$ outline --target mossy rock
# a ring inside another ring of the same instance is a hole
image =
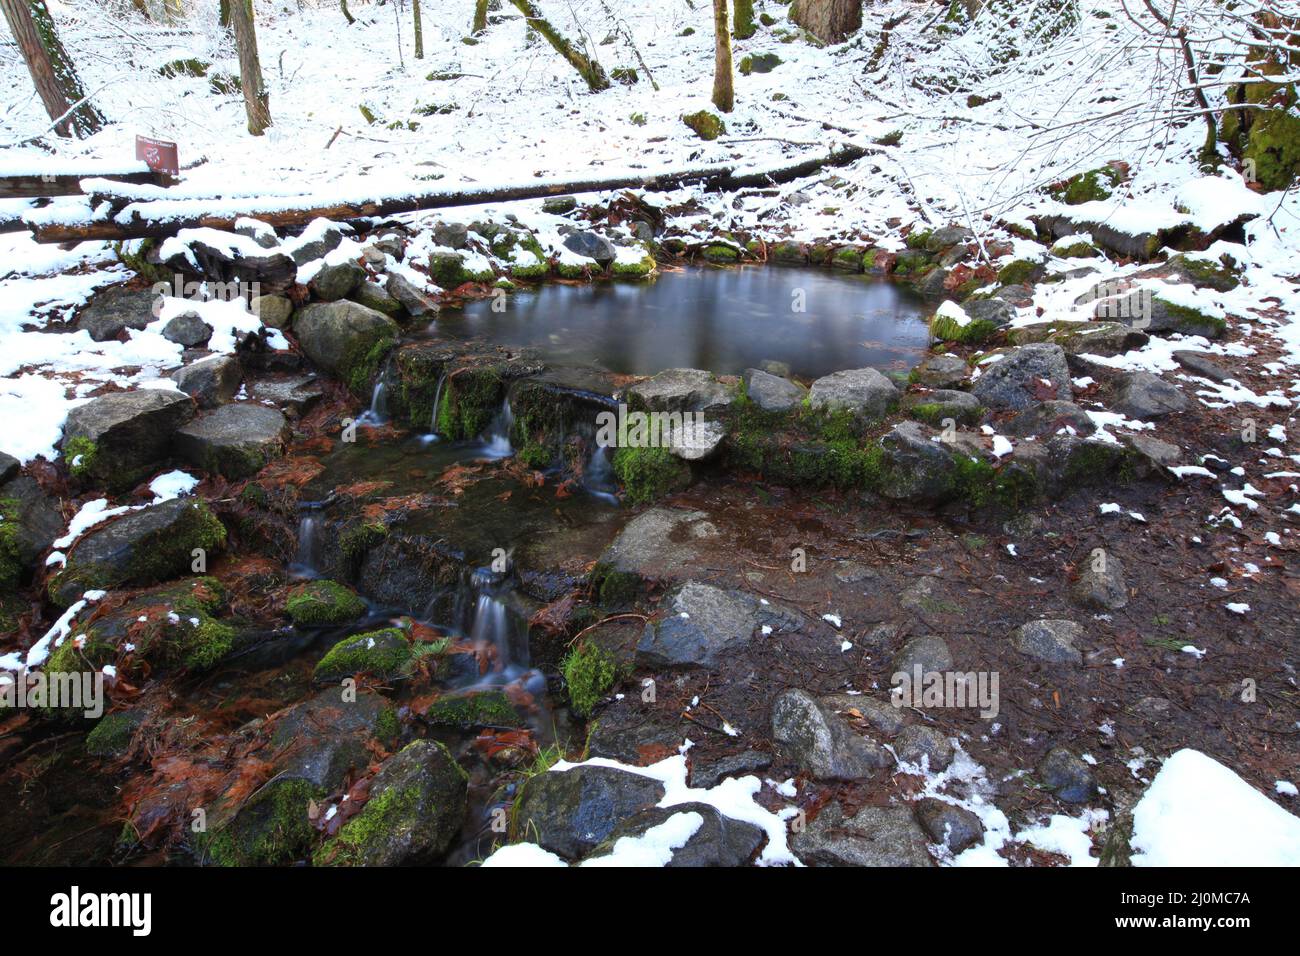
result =
[[[286,610],[295,625],[301,627],[313,627],[342,625],[355,620],[366,611],[365,602],[353,591],[335,582],[327,580],[317,580],[295,588],[286,602]]]
[[[1063,181],[1049,186],[1046,191],[1050,197],[1068,205],[1077,205],[1111,198],[1114,188],[1127,179],[1127,172],[1124,166],[1114,163],[1077,174]]]
[[[620,608],[632,605],[640,595],[643,585],[642,577],[634,572],[619,570],[606,564],[598,563],[593,569],[589,577],[589,582],[601,606],[608,608]]]
[[[1094,258],[1100,256],[1100,252],[1092,242],[1082,239],[1066,243],[1058,243],[1052,247],[1050,251],[1051,255],[1060,258]]]
[[[684,124],[693,130],[700,139],[707,141],[713,141],[726,132],[726,125],[720,117],[706,110],[702,110],[689,114],[684,114],[681,118]]]
[[[500,409],[505,393],[505,384],[499,372],[490,368],[467,368],[451,373],[445,382],[440,405],[436,412],[436,429],[439,435],[451,440],[470,440],[482,434],[489,426]]]
[[[633,258],[630,254],[615,259],[610,268],[610,274],[616,278],[639,280],[654,277],[657,273],[657,263],[652,251],[645,244],[637,247],[641,254],[639,258]]]
[[[468,282],[490,283],[495,279],[495,273],[490,269],[475,270],[470,268],[460,254],[453,252],[433,253],[429,260],[429,273],[437,285],[445,289],[454,289]]]
[[[677,458],[666,448],[643,448],[621,447],[614,452],[612,467],[628,502],[632,504],[643,504],[675,491],[685,489],[691,482],[691,468],[683,461]]]
[[[350,637],[341,641],[328,651],[314,669],[313,676],[316,681],[333,681],[363,673],[385,680],[402,676],[408,671],[414,658],[412,647],[403,631],[395,626]]]
[[[570,651],[561,664],[560,670],[564,678],[572,709],[579,717],[586,718],[590,716],[595,705],[614,686],[618,677],[619,667],[613,655],[594,641],[584,641]]]
[[[738,71],[743,75],[747,76],[754,73],[763,74],[770,73],[783,63],[782,59],[774,53],[756,53],[743,56],[738,65]]]
[[[120,755],[128,749],[136,731],[143,722],[143,714],[139,711],[119,711],[103,716],[87,736],[85,742],[86,752],[93,756],[108,757]]]
[[[971,319],[964,325],[960,325],[953,317],[937,314],[931,317],[929,325],[931,342],[939,342],[969,344],[983,344],[993,338],[998,332],[998,324],[989,319]]]
[[[1185,274],[1197,288],[1208,288],[1221,292],[1232,291],[1240,285],[1240,270],[1227,262],[1183,255],[1178,255],[1169,260],[1165,268],[1173,272]]]
[[[700,253],[701,257],[711,263],[723,265],[738,263],[742,257],[742,251],[737,247],[724,243],[713,243],[704,247]]]
[[[1013,261],[1000,269],[997,278],[999,283],[1004,286],[1030,284],[1036,282],[1044,273],[1044,268],[1040,263],[1026,259],[1019,259]]]
[[[525,724],[503,692],[493,690],[446,696],[437,699],[423,714],[423,719],[431,725],[470,728],[485,726],[506,727],[519,727]]]
[[[309,817],[310,804],[326,796],[324,788],[302,779],[274,779],[254,793],[226,825],[199,836],[197,842],[202,853],[216,865],[234,867],[286,865],[307,857],[316,839],[316,832]]]

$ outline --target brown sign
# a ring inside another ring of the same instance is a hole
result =
[[[177,175],[180,171],[177,144],[173,142],[168,142],[137,135],[136,140],[136,158],[146,163],[152,171],[173,175]]]

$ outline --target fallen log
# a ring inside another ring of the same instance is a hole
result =
[[[462,206],[543,198],[558,195],[630,189],[665,191],[696,183],[707,189],[725,191],[784,183],[808,176],[823,168],[847,165],[880,150],[847,143],[825,153],[767,167],[744,167],[733,162],[655,171],[631,171],[600,177],[491,184],[425,191],[424,183],[410,190],[349,196],[345,194],[307,194],[293,197],[151,198],[132,199],[128,191],[100,181],[91,186],[99,203],[88,201],[78,209],[63,207],[35,212],[25,220],[36,241],[43,243],[96,240],[117,240],[172,237],[184,229],[204,227],[230,231],[239,218],[255,218],[282,230],[301,227],[318,218],[345,221]]]
[[[52,158],[48,160],[26,160],[15,162],[0,162],[0,199],[17,199],[83,195],[82,181],[92,178],[117,181],[124,184],[143,185],[165,188],[174,185],[180,181],[177,177],[151,170],[143,161],[109,162],[98,160]],[[200,157],[183,166],[184,171],[205,164],[206,158]]]

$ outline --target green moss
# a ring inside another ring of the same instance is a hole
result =
[[[691,481],[690,468],[685,462],[677,458],[666,448],[640,448],[622,447],[615,450],[612,463],[615,474],[624,490],[627,501],[632,504],[647,503],[673,491],[686,487]]]
[[[1300,117],[1288,109],[1267,109],[1256,112],[1252,119],[1247,145],[1243,153],[1243,159],[1254,163],[1254,177],[1266,189],[1272,191],[1288,188],[1294,180],[1300,167]]]
[[[406,674],[414,655],[404,633],[399,628],[391,627],[348,637],[331,648],[316,666],[313,675],[317,681],[331,681],[362,673],[369,673],[381,679],[390,679]]]
[[[113,244],[113,248],[120,261],[130,269],[152,284],[163,283],[171,286],[174,280],[174,273],[164,266],[150,262],[148,258],[149,254],[160,245],[161,240],[153,239],[120,241]]]
[[[756,72],[762,74],[771,72],[783,62],[780,57],[773,53],[759,53],[755,54],[748,54],[742,57],[738,65],[738,72],[747,76]]]
[[[18,586],[24,570],[21,559],[18,538],[20,503],[14,498],[2,498],[0,502],[0,593],[11,591]]]
[[[67,439],[63,444],[62,455],[70,474],[75,478],[81,478],[90,475],[93,470],[98,451],[96,443],[92,440],[83,436],[78,436]]]
[[[503,692],[497,691],[480,692],[439,698],[423,714],[425,721],[435,725],[468,728],[483,726],[518,727],[524,723],[516,712]]]
[[[906,244],[909,249],[918,250],[925,250],[934,231],[927,229],[928,230],[912,231],[906,238]]]
[[[358,560],[387,536],[388,530],[386,526],[380,522],[358,524],[343,531],[339,537],[339,547],[341,552],[351,560]]]
[[[599,602],[603,607],[614,608],[625,607],[633,604],[641,592],[642,578],[634,572],[620,571],[598,563],[591,573],[590,584]]]
[[[101,718],[87,736],[85,742],[86,751],[93,756],[113,756],[123,752],[127,749],[142,719],[139,713],[132,711],[121,711],[108,714]]]
[[[893,147],[900,144],[904,134],[902,130],[894,130],[877,138],[873,141],[875,145],[887,147]]]
[[[842,271],[857,272],[863,269],[863,255],[858,247],[848,246],[836,250],[832,257],[831,263],[834,268]]]
[[[1032,260],[1020,259],[1010,263],[999,270],[997,278],[1000,284],[1006,286],[1012,285],[1031,284],[1040,272],[1040,265]]]
[[[401,735],[401,724],[396,711],[391,707],[386,707],[379,715],[375,727],[375,736],[381,743],[390,748],[396,744]]]
[[[584,642],[570,651],[561,664],[560,670],[564,677],[571,705],[575,713],[584,718],[588,717],[597,703],[615,684],[618,672],[617,663],[609,653],[594,642]]]
[[[340,364],[340,374],[354,396],[367,397],[386,356],[397,344],[396,338],[386,333],[368,342],[363,341],[353,346],[351,351]]]
[[[684,114],[681,118],[683,123],[693,130],[700,139],[708,141],[716,140],[719,136],[726,132],[726,125],[717,115],[705,110],[701,110],[694,113]]]
[[[1156,296],[1168,313],[1176,321],[1176,329],[1183,334],[1201,334],[1211,338],[1221,337],[1227,330],[1227,322],[1223,319],[1203,312],[1193,307],[1174,303]]]
[[[719,264],[730,264],[738,262],[741,257],[741,250],[731,245],[724,243],[713,243],[704,247],[700,254],[707,261]]]
[[[553,460],[552,454],[543,444],[534,441],[526,444],[518,451],[516,457],[528,467],[539,470],[549,467]]]
[[[1051,254],[1059,258],[1092,258],[1101,255],[1096,247],[1091,243],[1085,240],[1079,240],[1072,243],[1059,243],[1051,248]]]
[[[964,325],[959,325],[952,317],[936,314],[930,318],[930,341],[969,344],[982,344],[994,337],[998,330],[997,324],[991,320],[983,319],[970,320]]]
[[[291,594],[286,603],[286,611],[296,626],[325,626],[346,624],[360,617],[366,610],[365,602],[351,590],[330,580],[317,580],[298,587]]]
[[[463,257],[459,253],[451,252],[449,253],[435,253],[429,257],[429,274],[439,286],[445,289],[454,289],[468,282],[491,282],[496,276],[491,270],[472,270],[466,265]]]
[[[1114,188],[1127,178],[1121,166],[1109,165],[1075,175],[1064,181],[1048,187],[1047,192],[1051,197],[1068,205],[1076,205],[1111,198]]]
[[[304,780],[279,780],[268,784],[250,798],[240,809],[237,816],[218,830],[200,836],[198,842],[201,849],[215,865],[240,867],[286,865],[307,856],[317,836],[308,815],[309,803],[324,796],[323,791]]]
[[[749,39],[757,33],[757,25],[755,21],[754,0],[734,0],[734,13],[732,33],[734,38],[740,40]]]
[[[414,816],[420,796],[419,787],[412,785],[407,787],[390,787],[366,802],[363,810],[342,827],[337,837],[321,846],[313,856],[313,866],[358,866],[364,862],[367,847],[393,832]]]
[[[657,263],[653,254],[648,248],[643,247],[643,255],[636,261],[621,261],[617,259],[610,266],[610,274],[616,278],[635,279],[644,279],[653,276],[657,273]]]
[[[500,408],[504,391],[504,384],[499,374],[494,369],[462,369],[450,375],[445,383],[441,403],[437,412],[437,432],[450,440],[469,440],[483,433],[489,426]]]

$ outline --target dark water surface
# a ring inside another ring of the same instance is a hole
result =
[[[787,363],[796,377],[813,378],[838,370],[865,367],[910,369],[928,343],[926,319],[934,309],[911,291],[885,280],[806,269],[755,266],[736,268],[696,268],[667,272],[652,282],[601,282],[577,285],[551,284],[509,295],[505,311],[493,312],[490,299],[468,303],[462,311],[445,311],[430,330],[436,338],[479,339],[506,346],[536,348],[545,361],[561,364],[595,364],[615,373],[649,375],[673,367],[702,368],[718,374],[737,374],[768,359]],[[800,289],[806,312],[793,311]]]

